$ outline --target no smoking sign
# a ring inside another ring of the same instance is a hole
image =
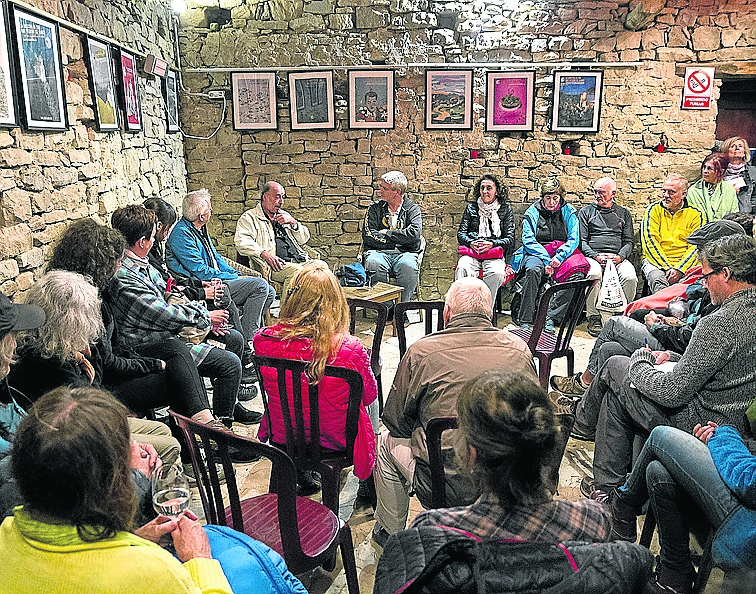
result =
[[[685,75],[685,81],[683,93],[682,109],[710,109],[712,85],[714,74],[714,68],[687,67]]]

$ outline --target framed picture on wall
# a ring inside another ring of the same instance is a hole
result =
[[[532,70],[521,72],[487,72],[487,88],[486,131],[532,131],[534,115],[534,86],[535,74]]]
[[[98,131],[113,131],[119,129],[117,95],[110,44],[87,35],[85,44],[89,75],[89,83]]]
[[[13,127],[18,126],[18,119],[16,109],[16,100],[15,89],[13,81],[12,66],[10,58],[10,51],[8,30],[7,7],[6,2],[0,2],[0,127]]]
[[[426,106],[425,129],[472,129],[472,104],[473,74],[472,70],[426,70]]]
[[[17,74],[19,94],[23,104],[22,112],[25,125],[29,130],[54,131],[66,130],[68,126],[65,92],[63,80],[58,26],[55,22],[26,11],[13,5],[12,30],[17,56]]]
[[[166,111],[166,128],[168,133],[180,132],[178,101],[178,92],[177,73],[169,69],[163,82],[163,87]]]
[[[554,91],[551,130],[555,132],[598,132],[600,123],[600,115],[603,71],[554,71]]]
[[[245,72],[243,73],[231,73],[232,90],[233,118],[233,129],[238,130],[261,130],[277,128],[276,93],[276,72]]]
[[[291,121],[292,130],[334,129],[335,125],[335,114],[333,96],[333,71],[317,71],[313,72],[289,72],[289,85]]]
[[[121,85],[122,90],[121,97],[122,108],[124,115],[124,126],[126,131],[133,132],[137,132],[142,130],[142,117],[139,93],[138,72],[134,55],[125,50],[119,49],[119,65]]]
[[[348,72],[349,108],[349,128],[367,129],[394,129],[394,70],[353,70]]]

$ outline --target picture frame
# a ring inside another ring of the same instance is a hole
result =
[[[394,70],[349,70],[348,75],[349,117],[349,127],[356,129],[394,129],[394,103],[395,99],[394,88]]]
[[[426,98],[425,129],[452,129],[469,130],[473,128],[472,115],[473,70],[435,70],[426,70]]]
[[[106,42],[91,36],[87,36],[84,44],[89,76],[89,84],[96,124],[99,132],[120,130],[117,88],[113,68],[113,59],[110,45]]]
[[[139,89],[138,72],[135,58],[133,54],[119,47],[119,59],[118,59],[121,88],[121,108],[123,112],[123,119],[124,129],[129,132],[138,132],[142,130],[142,116]]]
[[[534,131],[534,93],[535,71],[499,72],[487,72],[486,103],[486,114],[485,127],[486,131]]]
[[[29,131],[64,131],[69,128],[61,57],[59,28],[56,22],[25,10],[12,4],[12,32],[13,42],[16,52],[16,74],[19,103],[24,125]]]
[[[567,71],[554,71],[554,90],[551,128],[552,132],[598,132],[600,124],[601,98],[602,94],[603,72],[595,70],[587,71],[565,70]]]
[[[276,72],[236,72],[231,74],[232,94],[233,130],[256,130],[277,129]]]
[[[13,66],[11,58],[7,12],[8,10],[7,5],[4,1],[0,1],[0,127],[18,127],[18,115],[16,107],[17,100],[14,82]]]
[[[163,81],[163,89],[166,113],[166,132],[171,133],[180,132],[179,112],[178,101],[178,88],[177,75],[176,71],[168,69],[166,73],[166,77]]]
[[[326,130],[335,128],[335,114],[333,94],[333,71],[314,71],[312,72],[289,72],[288,78],[289,86],[291,122],[291,130]]]

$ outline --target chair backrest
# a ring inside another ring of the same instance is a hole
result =
[[[425,336],[433,332],[443,330],[445,325],[443,317],[444,301],[409,301],[395,304],[395,319],[402,320],[404,315],[407,311],[421,311],[425,312],[424,319],[424,326]],[[399,345],[400,359],[406,353],[407,347],[406,332],[403,324],[395,324]],[[437,311],[437,321],[434,329],[433,324],[433,312]]]
[[[552,351],[555,356],[566,353],[569,347],[574,330],[582,315],[588,293],[596,280],[585,279],[576,281],[571,281],[554,285],[545,291],[540,300],[539,306],[528,343],[531,352],[535,353],[544,328],[551,299],[555,294],[570,291],[570,299],[565,309],[565,315],[555,337],[555,345]]]
[[[566,413],[556,415],[559,422],[560,430],[557,436],[556,444],[551,456],[547,461],[544,469],[546,486],[553,494],[557,493],[559,481],[559,470],[561,463],[575,420],[575,415]]]
[[[356,298],[347,298],[347,302],[350,310],[350,323],[349,330],[350,334],[355,335],[356,321],[356,309],[372,310],[376,312],[376,321],[372,343],[371,352],[371,367],[375,373],[376,369],[380,369],[380,350],[384,331],[388,316],[388,307],[383,303],[378,303],[373,301]]]
[[[279,449],[244,437],[234,435],[218,430],[169,410],[181,430],[192,461],[198,488],[206,519],[209,524],[228,526],[223,497],[224,493],[218,476],[215,462],[221,463],[225,476],[231,519],[230,527],[244,533],[244,522],[239,493],[234,470],[229,451],[230,447],[262,456],[272,462],[271,475],[274,479],[282,546],[286,558],[297,559],[303,556],[296,515],[296,472],[294,464],[288,455]]]
[[[317,469],[321,459],[320,434],[320,415],[319,392],[322,386],[322,381],[316,386],[309,383],[306,373],[307,362],[288,359],[253,355],[253,361],[255,365],[264,402],[269,442],[276,445],[284,445],[288,454],[300,469]],[[326,366],[324,378],[336,378],[347,382],[349,389],[349,397],[347,411],[344,419],[345,427],[345,448],[343,452],[348,464],[352,464],[354,445],[357,433],[361,402],[363,397],[363,378],[357,371],[334,366]],[[270,402],[272,398],[276,398],[280,404],[282,419],[276,419],[276,426],[283,422],[285,435],[280,435],[275,432],[275,427],[272,423]],[[277,392],[269,391],[271,380],[277,388]],[[285,399],[278,395],[286,395]],[[306,410],[310,413],[305,417]]]

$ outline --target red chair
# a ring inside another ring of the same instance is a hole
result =
[[[349,594],[360,594],[350,527],[324,505],[306,497],[296,497],[296,472],[294,464],[287,454],[277,448],[239,436],[234,436],[194,421],[171,410],[170,414],[175,420],[183,433],[191,458],[204,511],[208,523],[230,527],[266,544],[281,555],[292,573],[300,574],[332,561],[340,547]],[[229,447],[259,455],[272,461],[270,493],[240,500],[235,474],[229,452]],[[206,464],[207,458],[220,462],[225,473],[229,503],[226,508],[223,502],[223,493],[215,463]]]
[[[570,345],[574,330],[582,315],[585,305],[587,294],[595,281],[588,279],[557,284],[546,290],[540,300],[539,306],[533,326],[529,329],[515,329],[510,331],[524,340],[528,345],[534,358],[539,359],[539,379],[542,387],[548,390],[549,375],[553,359],[567,357],[568,375],[574,375],[574,352]],[[571,291],[570,301],[566,309],[566,313],[558,332],[554,335],[543,331],[550,302],[553,296],[557,293]]]

